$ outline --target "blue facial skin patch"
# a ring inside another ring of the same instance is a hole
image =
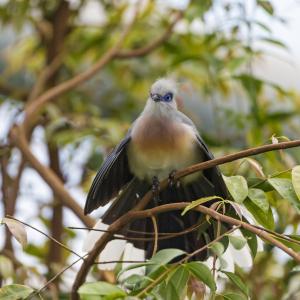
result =
[[[168,93],[163,96],[163,101],[168,102],[172,101],[173,97],[173,94],[172,93]]]

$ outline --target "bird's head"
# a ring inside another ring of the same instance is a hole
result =
[[[151,87],[150,92],[150,96],[151,100],[158,104],[163,104],[172,106],[176,108],[177,107],[176,102],[176,96],[177,90],[175,81],[172,80],[167,78],[161,78],[156,81]]]

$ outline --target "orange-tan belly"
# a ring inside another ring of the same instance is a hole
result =
[[[153,176],[157,176],[160,180],[165,178],[174,170],[178,170],[201,161],[201,155],[197,145],[195,133],[191,127],[185,124],[172,122],[163,118],[153,119],[147,119],[144,117],[142,121],[138,119],[132,132],[132,138],[128,148],[128,152],[129,166],[134,175],[141,179],[152,180]],[[188,176],[184,181],[190,181],[195,176]]]

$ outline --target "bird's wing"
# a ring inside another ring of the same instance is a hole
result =
[[[213,167],[203,171],[204,176],[214,185],[215,192],[217,196],[223,197],[224,199],[228,197],[228,191],[219,168],[217,167]],[[199,150],[204,158],[205,162],[207,160],[215,159],[213,155],[209,150],[207,146],[201,137],[196,127],[192,121],[187,116],[182,113],[178,111],[177,117],[184,123],[190,126],[194,129],[195,135],[196,135],[199,147]]]
[[[94,179],[91,187],[88,194],[84,210],[84,213],[87,214],[91,212],[95,209],[108,203],[111,199],[117,195],[121,188],[125,185],[131,180],[133,176],[129,169],[126,148],[131,139],[130,130],[129,130],[126,136],[113,150],[108,156],[103,163],[99,170]]]

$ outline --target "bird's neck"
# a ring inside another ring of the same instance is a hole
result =
[[[173,119],[175,114],[176,114],[177,110],[176,104],[173,106],[166,103],[159,102],[155,102],[150,99],[147,102],[145,107],[142,113],[143,116],[151,117],[155,118],[172,119]]]

